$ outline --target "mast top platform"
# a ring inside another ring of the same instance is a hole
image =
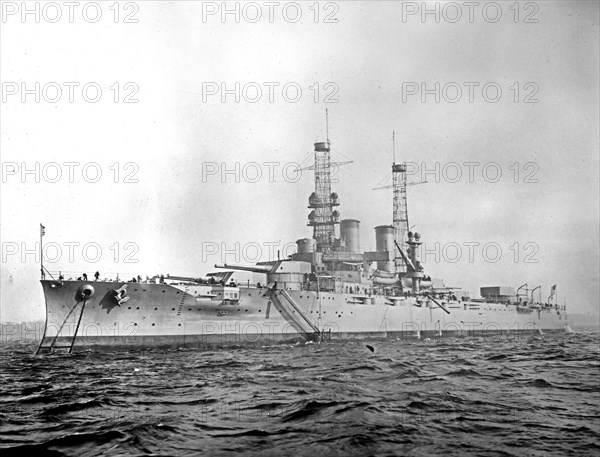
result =
[[[318,152],[329,152],[330,150],[330,142],[328,141],[326,142],[318,142],[314,144],[315,151]]]

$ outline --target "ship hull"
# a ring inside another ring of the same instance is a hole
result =
[[[46,325],[39,351],[115,350],[139,348],[196,348],[232,346],[259,346],[289,342],[392,339],[405,340],[460,336],[471,337],[491,335],[535,334],[566,331],[567,327],[567,314],[555,308],[525,309],[494,303],[458,302],[443,303],[449,314],[430,301],[408,297],[392,300],[388,297],[295,290],[284,291],[253,287],[200,286],[185,284],[61,281],[42,280],[46,303]]]

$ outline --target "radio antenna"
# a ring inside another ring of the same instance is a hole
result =
[[[326,140],[328,144],[330,142],[328,132],[328,110],[326,107]]]

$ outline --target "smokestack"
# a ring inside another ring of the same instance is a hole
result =
[[[360,221],[353,219],[345,219],[341,221],[341,226],[340,233],[342,244],[343,242],[345,246],[345,250],[351,253],[356,254],[360,253],[360,240],[359,231]]]
[[[388,255],[388,260],[377,261],[377,266],[378,270],[387,271],[391,273],[395,273],[394,252],[394,227],[390,225],[383,225],[375,227],[376,237],[376,251],[381,252],[387,251]]]
[[[314,253],[315,249],[316,241],[313,239],[307,238],[303,238],[305,239],[300,239],[296,241],[297,245],[297,250],[298,254]]]

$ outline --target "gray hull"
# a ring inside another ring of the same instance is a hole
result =
[[[106,282],[58,281],[43,280],[42,284],[46,301],[46,327],[39,351],[62,350],[117,349],[168,347],[259,346],[284,342],[366,339],[390,339],[408,340],[454,336],[472,336],[562,332],[567,329],[566,312],[555,308],[524,309],[497,303],[465,302],[443,302],[449,315],[431,301],[409,297],[398,297],[394,301],[387,297],[294,290],[279,291],[253,287],[225,287],[202,285]]]

